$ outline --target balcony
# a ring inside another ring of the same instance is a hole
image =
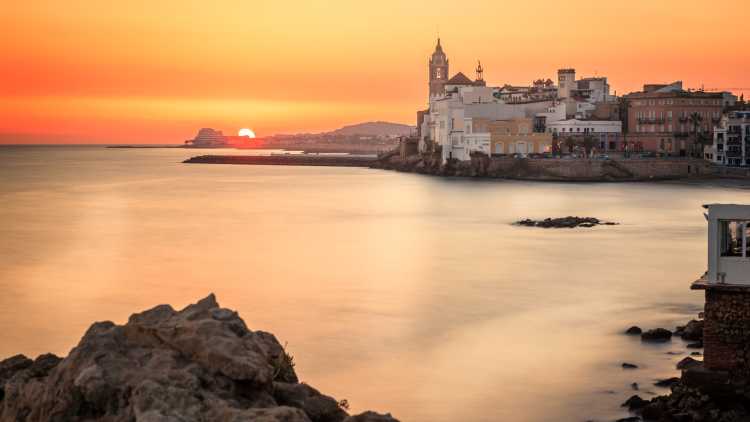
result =
[[[638,118],[637,121],[641,124],[663,124],[666,120],[662,118]]]
[[[742,154],[741,150],[737,149],[730,149],[726,151],[725,154],[727,158],[739,158],[743,155]]]

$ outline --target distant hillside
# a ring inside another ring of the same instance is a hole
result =
[[[394,123],[379,121],[374,122],[368,122],[346,126],[328,133],[335,135],[344,135],[348,136],[355,135],[378,136],[405,136],[410,134],[416,127],[403,124]]]

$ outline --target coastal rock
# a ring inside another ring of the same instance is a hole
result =
[[[744,422],[750,420],[750,404],[747,399],[750,395],[750,388],[745,380],[737,379],[732,380],[727,372],[708,370],[700,366],[684,370],[681,378],[671,386],[671,394],[653,398],[639,411],[644,420],[704,422]]]
[[[43,355],[33,361],[20,355],[0,362],[0,421],[70,421],[145,422],[202,420],[284,422],[341,422],[350,417],[336,400],[297,380],[292,358],[271,333],[249,330],[236,312],[219,307],[214,296],[210,296],[177,312],[166,304],[131,316],[127,324],[117,325],[111,322],[99,322],[92,325],[75,348],[64,359],[51,355]]]
[[[9,379],[16,373],[29,367],[33,364],[33,361],[25,356],[19,354],[6,359],[0,362],[0,384]]]
[[[702,365],[702,362],[693,358],[688,356],[683,359],[679,362],[677,363],[676,368],[676,369],[681,370],[683,370],[691,368]]]
[[[633,395],[628,399],[620,406],[629,408],[629,410],[634,411],[642,408],[646,406],[649,402],[643,399],[637,395]]]
[[[623,362],[621,366],[622,366],[623,369],[636,369],[639,367],[635,364],[630,363],[626,362]]]
[[[670,387],[679,383],[681,378],[675,377],[665,379],[659,380],[653,384],[656,386],[663,387]]]
[[[704,322],[701,320],[691,320],[684,328],[681,332],[680,336],[683,340],[690,341],[703,341],[703,332]]]
[[[662,342],[669,341],[672,336],[672,332],[666,329],[662,328],[657,328],[646,331],[641,334],[641,340],[648,342]]]
[[[516,222],[517,225],[533,227],[550,228],[574,228],[579,227],[590,228],[599,225],[612,225],[617,224],[612,222],[605,222],[593,217],[588,217],[566,216],[568,217],[554,218],[546,218],[542,220],[524,219]]]
[[[636,326],[632,326],[626,330],[625,333],[625,334],[630,335],[639,335],[642,333],[642,329],[640,327]]]
[[[349,417],[344,420],[344,422],[400,422],[391,416],[391,414],[380,414],[372,411],[368,411],[361,414]]]

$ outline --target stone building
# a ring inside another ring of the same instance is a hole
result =
[[[744,376],[750,375],[750,238],[750,205],[720,204],[703,205],[708,211],[706,215],[708,222],[708,269],[703,276],[692,284],[692,289],[705,291],[704,327],[703,332],[704,354],[704,367],[709,370],[726,371],[730,374]]]
[[[490,138],[490,153],[493,155],[504,154],[538,154],[551,152],[553,137],[551,133],[534,131],[534,122],[532,118],[516,118],[507,120],[495,120],[486,122],[486,130],[489,134]]]
[[[627,94],[627,142],[634,145],[638,149],[679,156],[694,155],[703,156],[701,149],[697,143],[699,139],[710,140],[713,136],[713,128],[721,119],[723,93],[714,93],[699,91],[685,91],[682,87],[682,82],[678,81],[668,85],[650,84],[644,85],[643,91]]]

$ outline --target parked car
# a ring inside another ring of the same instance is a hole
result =
[[[603,160],[608,160],[610,159],[608,155],[606,154],[599,154],[595,157],[598,159]]]

